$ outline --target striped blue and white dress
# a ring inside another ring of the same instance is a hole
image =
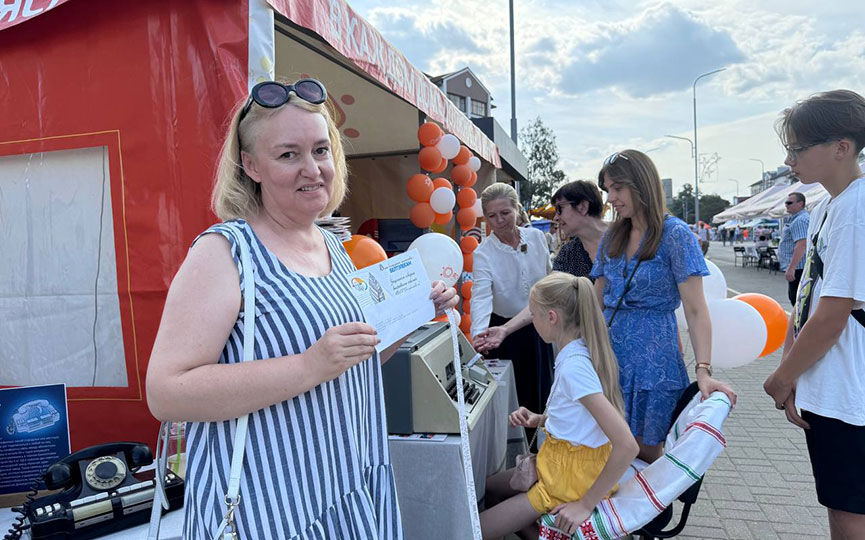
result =
[[[243,539],[401,539],[403,535],[388,449],[379,358],[377,354],[334,379],[294,398],[251,414],[240,490],[241,502],[235,514],[239,537]],[[227,238],[243,280],[238,241],[247,242],[255,272],[256,315],[255,360],[302,353],[320,338],[329,327],[365,319],[350,292],[345,275],[356,269],[335,235],[321,229],[330,254],[332,270],[326,277],[305,277],[288,269],[260,242],[246,221],[238,220],[212,226],[202,234],[217,233]],[[224,497],[227,487],[236,420],[220,422],[193,422],[188,424],[188,455],[183,538],[210,540],[225,514]],[[241,312],[219,360],[221,364],[242,362],[243,316]]]

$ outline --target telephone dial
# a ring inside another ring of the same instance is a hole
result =
[[[25,517],[28,521],[32,539],[59,539],[82,540],[98,537],[112,532],[148,522],[155,492],[154,471],[137,473],[138,469],[153,462],[152,452],[145,443],[119,442],[90,447],[71,454],[50,466],[42,478],[48,490],[63,490],[34,500],[31,495],[20,511],[22,515],[6,539],[17,539],[26,527],[23,523]],[[170,510],[182,507],[184,482],[182,478],[167,470],[163,471],[166,496]]]

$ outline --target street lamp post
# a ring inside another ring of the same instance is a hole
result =
[[[757,158],[748,158],[748,160],[759,162],[761,166],[761,189],[762,187],[762,183],[764,179],[765,175],[765,168],[764,164],[762,160]]]
[[[722,68],[699,75],[694,81],[693,86],[693,108],[694,130],[694,160],[695,180],[694,184],[695,198],[695,223],[699,223],[700,219],[699,208],[699,190],[697,140],[697,117],[696,84],[700,79],[725,70],[727,68]]]
[[[739,194],[739,187],[738,180],[734,179],[728,179],[728,181],[733,182],[736,184],[736,196],[738,200]]]
[[[673,138],[683,140],[689,142],[689,143],[691,147],[691,157],[695,156],[694,155],[695,150],[694,143],[691,139],[684,137],[672,135],[665,135],[665,137]]]

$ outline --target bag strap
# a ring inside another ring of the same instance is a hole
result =
[[[548,412],[550,402],[558,382],[558,378],[554,378],[554,381],[543,412],[542,415],[545,419]],[[528,450],[531,453],[531,449],[535,442],[536,441],[538,432],[541,428],[540,425],[535,431],[530,442],[529,441]]]
[[[248,427],[249,414],[239,416],[237,422],[227,491],[224,500],[227,508],[226,513],[214,537],[218,539],[224,532],[223,538],[228,539],[237,538],[234,516],[235,509],[240,504],[241,498],[239,493]],[[244,329],[243,362],[252,361],[254,354],[255,314],[254,270],[249,253],[249,249],[241,232],[238,243],[241,260],[241,266],[244,271]]]
[[[622,293],[614,310],[608,322],[608,327],[611,327],[613,321],[619,309],[623,302],[624,298],[630,287],[631,282],[636,272],[642,261],[642,259],[638,259],[638,261],[633,270],[623,289]],[[627,258],[625,263],[627,266]]]
[[[812,262],[816,267],[820,279],[823,280],[823,276],[824,264],[817,250],[817,241],[828,215],[828,207],[823,216],[820,227],[812,240]],[[865,311],[861,308],[850,311],[850,315],[861,325],[865,328]]]

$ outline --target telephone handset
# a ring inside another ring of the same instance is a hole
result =
[[[48,490],[63,490],[29,502],[23,512],[29,521],[32,539],[51,538],[87,539],[148,522],[155,491],[154,471],[137,474],[138,469],[153,462],[152,452],[145,443],[117,442],[86,448],[72,454],[51,465],[44,474],[43,479]],[[184,480],[167,470],[162,472],[165,476],[165,488],[170,510],[182,507]]]

